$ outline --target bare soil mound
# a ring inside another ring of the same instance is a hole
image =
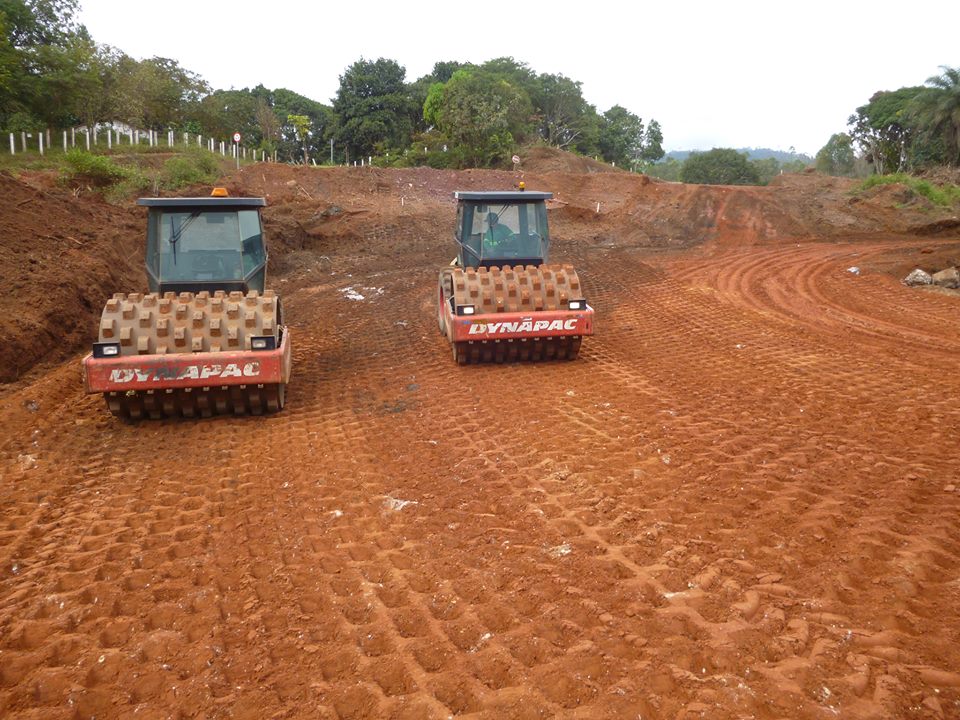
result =
[[[94,197],[76,198],[69,192],[52,187],[29,185],[5,173],[0,173],[0,192],[4,205],[0,218],[0,352],[0,383],[13,381],[39,361],[60,359],[74,353],[79,343],[88,342],[95,332],[104,300],[115,291],[138,288],[142,283],[140,239],[143,225],[132,212],[108,205]]]
[[[520,153],[522,170],[527,172],[540,173],[560,172],[565,173],[600,173],[623,172],[622,170],[603,162],[592,159],[547,146],[534,146]]]

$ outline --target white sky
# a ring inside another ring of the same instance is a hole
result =
[[[320,102],[331,103],[344,69],[360,58],[390,58],[406,68],[408,82],[430,72],[436,60],[482,61],[506,55],[527,63],[537,73],[560,73],[582,82],[583,96],[601,112],[618,103],[645,120],[656,119],[662,125],[666,150],[724,147],[768,147],[816,154],[833,133],[845,131],[847,117],[876,91],[922,84],[943,65],[960,66],[960,0],[920,0],[896,4],[882,0],[780,2],[739,0],[630,2],[519,2],[455,0],[266,3],[237,0],[121,4],[113,0],[82,0],[79,18],[97,42],[112,45],[139,59],[157,55],[174,59],[218,89],[252,87],[260,83],[270,88],[285,87]]]

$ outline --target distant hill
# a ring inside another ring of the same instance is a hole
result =
[[[752,160],[762,160],[770,158],[775,158],[778,162],[783,163],[798,160],[808,163],[812,163],[815,159],[805,154],[766,148],[736,148],[737,152],[747,154],[748,158]],[[673,158],[680,162],[685,161],[690,154],[697,151],[681,150],[683,151],[672,151],[666,154],[665,158]]]

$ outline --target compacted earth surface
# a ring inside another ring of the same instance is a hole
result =
[[[247,167],[224,181],[234,194],[266,195],[272,286],[282,293],[295,353],[286,410],[269,416],[121,423],[81,387],[80,362],[111,292],[142,291],[142,209],[110,206],[82,188],[70,193],[40,176],[0,176],[0,368],[0,716],[12,718],[955,718],[960,717],[960,297],[905,287],[899,280],[914,266],[934,271],[960,263],[960,222],[893,187],[856,195],[852,182],[809,175],[784,176],[765,188],[684,186],[547,159],[522,173],[528,188],[551,191],[552,259],[575,264],[597,319],[577,361],[459,367],[437,329],[434,304],[437,269],[453,256],[454,191],[513,188],[519,172]]]

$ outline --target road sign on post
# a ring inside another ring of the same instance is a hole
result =
[[[239,132],[235,132],[232,137],[235,144],[235,148],[234,148],[236,159],[236,164],[238,170],[240,166],[240,159],[239,144],[241,140],[241,135]]]

